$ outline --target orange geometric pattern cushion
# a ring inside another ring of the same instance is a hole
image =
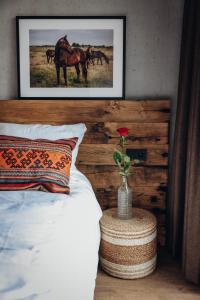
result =
[[[78,138],[75,138],[52,141],[46,140],[34,140],[5,136],[0,136],[0,190],[25,190],[34,189],[51,192],[62,193],[69,193],[69,181],[72,152],[77,142]]]

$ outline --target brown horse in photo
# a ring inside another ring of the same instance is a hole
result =
[[[72,48],[69,43],[67,39],[67,36],[64,36],[57,41],[55,48],[55,56],[54,60],[56,68],[57,76],[57,85],[61,84],[60,83],[60,68],[62,68],[64,77],[65,84],[67,87],[67,67],[71,66],[75,66],[76,71],[77,75],[77,82],[80,82],[80,71],[79,64],[81,65],[82,71],[82,75],[85,81],[86,84],[87,82],[87,70],[86,66],[87,60],[85,52],[82,49],[78,48]]]
[[[109,63],[109,58],[101,51],[91,51],[91,57],[93,65],[95,64],[94,61],[95,63],[95,59],[97,59],[97,65],[98,65],[100,61],[101,66],[103,64],[102,59],[103,57],[105,61],[108,65]]]
[[[86,64],[88,70],[89,67],[89,63],[91,63],[91,46],[87,46],[89,47],[85,50],[86,60]]]
[[[55,56],[55,51],[50,49],[49,49],[46,51],[47,63],[52,63]]]

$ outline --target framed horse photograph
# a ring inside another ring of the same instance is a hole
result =
[[[21,99],[121,99],[125,98],[125,75],[126,33],[126,16],[117,16],[105,17],[101,16],[89,17],[84,16],[76,17],[69,16],[65,17],[48,17],[16,16],[17,36],[17,52],[18,74],[18,97]]]

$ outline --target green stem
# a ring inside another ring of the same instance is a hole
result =
[[[122,169],[124,173],[124,158],[125,152],[124,148],[126,147],[124,147],[125,143],[125,137],[122,136],[121,139],[121,143],[120,144],[123,156],[122,154]]]

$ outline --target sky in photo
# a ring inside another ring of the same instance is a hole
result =
[[[75,43],[98,46],[98,45],[113,46],[113,30],[79,30],[69,30],[65,29],[67,30],[29,30],[29,42],[31,46],[53,45],[55,45],[59,38],[60,38],[66,35],[68,40],[71,45],[75,42]]]

